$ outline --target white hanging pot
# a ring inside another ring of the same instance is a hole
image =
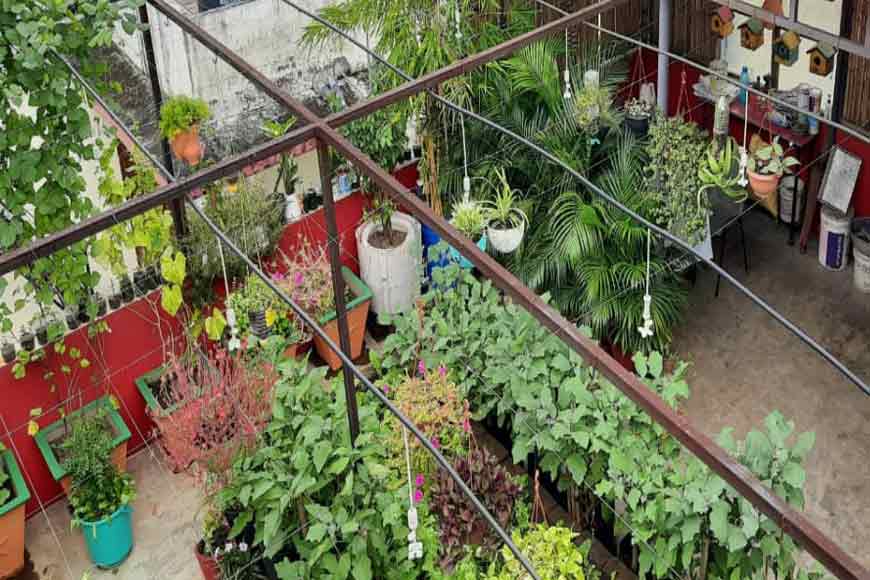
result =
[[[487,237],[492,246],[497,252],[506,254],[514,252],[520,245],[524,236],[525,224],[522,220],[519,225],[513,228],[507,229],[498,229],[491,227],[487,227]]]

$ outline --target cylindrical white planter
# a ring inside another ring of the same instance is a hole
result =
[[[376,222],[364,223],[356,232],[361,278],[371,288],[373,295],[371,309],[377,314],[394,314],[411,308],[420,294],[420,270],[422,262],[422,245],[421,226],[413,217],[397,211],[392,217],[392,227],[397,231],[405,232],[406,236],[402,244],[396,248],[386,249],[375,248],[368,242],[370,235],[379,230]]]

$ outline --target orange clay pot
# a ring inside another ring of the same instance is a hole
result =
[[[362,352],[366,327],[366,322],[373,294],[367,285],[347,268],[343,266],[342,273],[346,285],[351,289],[355,298],[349,301],[346,306],[350,341],[351,359],[356,359]],[[341,359],[316,333],[313,338],[316,349],[319,354],[332,370],[336,370],[342,366]],[[338,345],[340,341],[336,314],[334,310],[320,319],[319,323],[333,342]]]
[[[14,456],[10,450],[0,453],[0,461],[4,470],[9,477],[7,483],[12,494],[6,503],[0,506],[0,579],[14,578],[24,566],[25,560],[25,507],[30,495]]]
[[[762,174],[756,173],[750,170],[747,170],[748,178],[751,186],[756,195],[760,197],[765,198],[776,192],[780,179],[779,175]]]
[[[203,154],[203,147],[199,137],[199,127],[196,124],[187,131],[178,134],[171,140],[171,149],[176,156],[190,165],[196,165],[202,160]]]

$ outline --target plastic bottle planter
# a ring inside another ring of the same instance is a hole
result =
[[[365,334],[367,317],[372,297],[371,289],[347,267],[342,267],[342,273],[345,284],[351,291],[355,298],[346,304],[347,318],[350,336],[351,358],[355,359],[361,354]],[[341,360],[323,340],[315,334],[314,343],[318,353],[333,371],[342,366]],[[318,322],[335,344],[339,344],[337,313],[333,311],[323,316]]]
[[[390,248],[377,248],[368,241],[372,235],[381,230],[379,224],[374,222],[364,223],[356,232],[357,244],[359,255],[361,277],[371,290],[373,295],[371,309],[377,314],[395,314],[411,308],[420,294],[420,280],[418,269],[421,258],[421,228],[419,223],[412,217],[402,213],[395,213],[392,217],[392,226],[395,232],[402,232],[405,236],[400,245]]]
[[[35,337],[33,333],[29,331],[26,331],[21,334],[20,341],[21,346],[23,350],[32,351],[36,348]]]
[[[128,505],[123,505],[115,512],[106,518],[95,522],[79,521],[78,523],[81,528],[91,560],[95,565],[101,568],[115,568],[125,561],[132,550],[133,544],[132,517],[132,508]]]
[[[123,302],[123,298],[121,293],[117,292],[109,297],[108,302],[110,310],[116,310],[120,308]]]
[[[114,448],[111,455],[112,463],[122,472],[126,472],[127,450],[127,443],[131,434],[122,417],[112,405],[107,397],[102,397],[69,414],[67,418],[67,425],[77,417],[83,414],[91,414],[102,408],[106,410],[106,416],[114,434]],[[60,463],[54,450],[62,441],[66,433],[64,420],[60,419],[40,429],[35,436],[36,443],[54,479],[60,483],[64,492],[68,493],[70,486],[70,478]]]
[[[5,450],[0,455],[0,461],[5,472],[8,476],[6,483],[8,489],[12,492],[10,497],[5,504],[0,505],[0,578],[14,578],[24,565],[25,515],[25,504],[29,500],[30,495],[14,456],[11,450]]]
[[[101,297],[96,298],[97,302],[96,317],[99,318],[105,316],[107,310],[107,306],[105,298]]]
[[[36,332],[36,336],[38,343],[42,346],[46,346],[48,343],[48,328],[49,324],[47,322],[43,322],[37,327]]]
[[[0,353],[2,353],[2,358],[5,364],[10,364],[15,361],[16,355],[16,350],[14,344],[6,342],[0,345]]]
[[[137,270],[134,274],[134,282],[133,284],[136,297],[142,297],[149,291],[149,271],[142,269],[144,270]]]
[[[452,260],[458,262],[461,268],[467,269],[471,269],[473,266],[472,262],[460,254],[460,252],[451,246],[450,249],[450,256]],[[485,252],[487,247],[487,236],[483,235],[477,242],[476,245],[481,251]]]
[[[122,279],[120,283],[120,291],[122,298],[125,303],[133,300],[135,296],[135,292],[131,281],[129,277],[125,275]]]
[[[77,311],[75,312],[71,312],[66,315],[66,322],[68,327],[71,332],[80,326],[79,315]]]

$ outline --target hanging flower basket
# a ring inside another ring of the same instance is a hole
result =
[[[512,253],[517,249],[523,240],[525,229],[525,222],[522,220],[518,226],[508,229],[498,229],[492,226],[488,227],[486,237],[492,245],[495,250],[500,253]]]

